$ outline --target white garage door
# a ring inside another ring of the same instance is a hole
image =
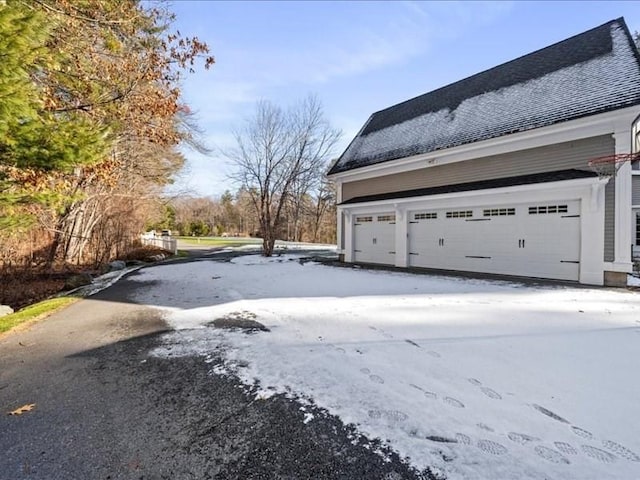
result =
[[[564,202],[538,203],[413,211],[409,215],[408,235],[409,266],[517,275],[578,281],[579,276],[580,238],[580,201],[562,201]]]
[[[354,225],[354,261],[364,263],[395,264],[395,213],[375,213],[356,215]]]

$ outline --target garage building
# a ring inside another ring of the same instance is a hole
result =
[[[566,280],[590,284],[626,284],[627,273],[631,271],[633,251],[640,245],[637,195],[640,167],[633,154],[637,151],[637,123],[640,112],[640,57],[624,20],[618,19],[538,51],[434,91],[374,113],[328,173],[338,191],[338,245],[342,260],[349,262]],[[618,170],[596,173],[589,163],[601,157],[617,162]]]

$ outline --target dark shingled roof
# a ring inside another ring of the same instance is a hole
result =
[[[459,184],[439,186],[412,190],[371,195],[352,198],[340,204],[344,205],[362,203],[375,201],[427,196],[450,193],[490,189],[531,184],[552,182],[595,177],[598,175],[595,172],[573,169],[541,173],[471,182]]]
[[[620,18],[540,50],[373,114],[353,141],[330,170],[331,174],[414,155],[426,153],[540,127],[630,106],[640,104],[640,57],[624,20]]]

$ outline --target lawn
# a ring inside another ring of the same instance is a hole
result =
[[[189,244],[196,245],[225,246],[232,246],[252,244],[261,245],[262,240],[257,238],[235,237],[201,237],[177,236],[176,238],[182,242]]]
[[[25,323],[43,318],[77,301],[79,298],[71,297],[60,297],[43,301],[24,308],[12,314],[0,317],[0,334],[8,331],[17,326]]]
[[[165,344],[154,352],[160,356],[198,355],[210,363],[213,351],[225,355],[225,364],[213,367],[218,374],[236,375],[249,386],[259,384],[258,398],[280,393],[303,399],[354,425],[368,438],[381,438],[419,468],[431,467],[451,479],[640,479],[640,442],[636,420],[640,417],[640,354],[640,294],[628,291],[551,285],[535,286],[518,283],[334,267],[300,262],[293,254],[269,259],[249,254],[226,263],[212,261],[162,266],[143,270],[131,280],[146,282],[147,288],[138,290],[137,301],[161,308],[176,331],[165,336]],[[218,318],[256,320],[271,331],[252,334],[214,329],[207,324]]]

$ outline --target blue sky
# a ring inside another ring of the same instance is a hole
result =
[[[323,103],[328,120],[345,134],[336,151],[337,157],[373,112],[435,89],[552,44],[623,15],[632,32],[640,29],[640,2],[625,1],[591,2],[415,2],[411,1],[381,2],[294,2],[217,2],[181,0],[172,2],[171,9],[178,15],[174,26],[184,35],[197,36],[209,44],[217,62],[210,71],[201,70],[185,78],[182,86],[184,99],[196,111],[206,144],[214,150],[208,157],[184,149],[189,164],[172,191],[217,196],[227,189],[236,190],[227,177],[231,167],[220,152],[233,144],[231,130],[251,114],[258,100],[265,99],[286,107],[308,94],[316,94]]]

